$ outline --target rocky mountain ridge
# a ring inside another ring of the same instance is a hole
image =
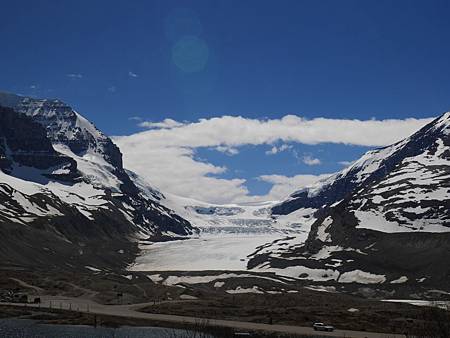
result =
[[[69,106],[58,100],[43,100],[2,93],[0,97],[0,211],[0,219],[4,250],[0,250],[1,262],[28,265],[43,264],[96,265],[128,265],[136,254],[138,240],[163,240],[191,235],[195,230],[189,222],[158,202],[153,195],[149,195],[135,184],[123,167],[121,153],[111,140]],[[45,248],[38,242],[34,242],[38,238],[54,245]]]
[[[411,136],[391,146],[368,152],[348,168],[313,186],[294,193],[287,201],[273,207],[273,214],[290,212],[311,206],[317,208],[314,216],[316,220],[312,225],[306,243],[291,244],[287,240],[282,247],[276,242],[260,250],[249,263],[250,268],[283,272],[289,271],[291,276],[318,283],[345,286],[360,284],[373,284],[376,288],[391,291],[397,288],[408,289],[432,288],[448,293],[450,288],[450,211],[450,113],[446,113]]]

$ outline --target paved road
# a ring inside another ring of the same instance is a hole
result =
[[[147,313],[139,312],[136,310],[144,306],[153,305],[154,302],[128,305],[107,305],[99,304],[87,299],[66,297],[50,296],[40,296],[43,304],[23,304],[1,303],[0,304],[42,307],[62,308],[67,310],[87,312],[98,314],[122,317],[145,319],[159,321],[163,322],[188,323],[192,324],[205,323],[212,326],[217,326],[228,327],[245,331],[258,330],[263,331],[317,336],[319,334],[310,327],[291,326],[285,325],[273,325],[247,322],[224,320],[211,319],[172,315]],[[354,338],[407,338],[403,335],[343,330],[336,330],[333,332],[320,332],[321,336]]]

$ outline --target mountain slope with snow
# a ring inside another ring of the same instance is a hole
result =
[[[369,152],[348,168],[314,186],[295,193],[286,201],[273,207],[273,214],[288,214],[294,210],[308,206],[320,207],[315,214],[316,220],[312,226],[308,238],[304,244],[281,248],[274,244],[257,253],[249,263],[249,267],[264,270],[273,270],[306,280],[345,284],[352,282],[367,284],[368,279],[381,288],[434,286],[440,288],[450,289],[450,220],[450,113],[446,113],[411,136],[391,146]]]
[[[87,251],[98,251],[97,261],[107,264],[108,256],[116,256],[108,247],[120,247],[117,262],[129,261],[136,253],[137,247],[135,242],[139,239],[163,240],[192,234],[194,230],[190,223],[157,201],[153,196],[138,188],[122,166],[122,155],[110,139],[98,130],[88,121],[59,100],[42,100],[1,93],[0,99],[0,132],[0,219],[4,250],[0,251],[2,262],[29,264],[41,263],[47,260],[49,254],[54,255],[60,250],[69,254],[73,261],[82,261]],[[54,248],[43,248],[34,238],[57,243]],[[22,248],[29,248],[29,254],[20,254],[21,249],[16,242],[19,238]],[[128,255],[122,255],[125,250]]]
[[[357,211],[357,215],[362,218],[363,227],[370,226],[365,218],[378,217],[374,214],[382,214],[385,222],[380,220],[380,231],[389,232],[401,232],[411,230],[417,230],[435,232],[443,232],[450,231],[449,222],[450,215],[447,202],[450,196],[449,188],[450,176],[450,113],[446,113],[410,137],[391,146],[376,150],[370,151],[348,168],[312,186],[292,194],[288,200],[271,208],[273,214],[287,214],[296,209],[296,205],[303,207],[312,205],[319,207],[335,205],[348,198],[352,199],[351,209]],[[382,224],[390,221],[396,223],[383,227]]]

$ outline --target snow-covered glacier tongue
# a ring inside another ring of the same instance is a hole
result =
[[[298,246],[289,247],[275,244],[261,249],[249,260],[249,267],[261,271],[273,271],[317,284],[332,286],[336,288],[362,294],[381,292],[384,296],[395,297],[428,294],[433,290],[443,295],[450,291],[450,194],[450,113],[446,113],[411,136],[393,145],[368,152],[349,167],[312,187],[294,193],[285,201],[272,208],[272,214],[289,215],[306,207],[318,208],[311,230],[305,243]],[[371,284],[369,289],[362,286]]]
[[[316,209],[301,209],[290,215],[272,216],[270,210],[277,202],[269,202],[245,204],[216,205],[170,194],[161,194],[159,202],[174,211],[192,224],[199,231],[189,239],[176,241],[156,243],[143,243],[141,246],[142,252],[131,269],[141,271],[195,271],[218,270],[247,270],[247,263],[252,254],[260,248],[268,245],[274,241],[288,240],[303,243],[306,239],[314,219],[312,215]],[[153,190],[148,185],[147,190]],[[140,183],[145,184],[141,178]]]
[[[158,194],[160,203],[173,210],[192,224],[199,231],[188,239],[155,243],[141,242],[141,252],[129,270],[144,273],[156,283],[169,286],[191,287],[195,285],[206,284],[217,290],[221,289],[227,292],[261,293],[268,292],[281,293],[296,287],[296,280],[282,275],[278,276],[273,272],[254,271],[247,266],[254,253],[275,243],[292,246],[304,244],[314,220],[313,215],[315,209],[308,208],[299,210],[289,215],[271,215],[270,208],[278,202],[243,204],[216,205],[169,194]],[[148,185],[141,188],[150,192],[155,190]],[[146,185],[141,178],[140,183]]]
[[[190,236],[195,230],[191,224],[173,211],[162,205],[152,196],[138,187],[123,168],[122,155],[116,145],[91,123],[62,101],[30,98],[0,92],[0,198],[2,202],[0,209],[0,228],[4,250],[0,254],[3,262],[26,265],[43,265],[48,264],[72,266],[99,265],[124,267],[132,261],[138,250],[137,240],[150,239],[155,241]],[[48,247],[41,244],[48,243]],[[28,248],[26,253],[23,248]]]

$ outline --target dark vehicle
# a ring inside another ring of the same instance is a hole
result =
[[[325,331],[330,332],[334,331],[334,327],[330,325],[325,325],[324,323],[318,322],[313,324],[313,327],[315,331]]]

